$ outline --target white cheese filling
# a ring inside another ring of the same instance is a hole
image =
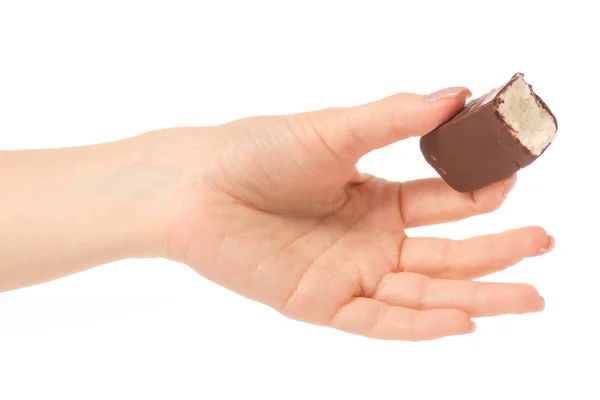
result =
[[[499,96],[503,101],[499,106],[498,110],[501,116],[507,124],[511,126],[514,135],[532,154],[536,156],[540,155],[543,151],[555,138],[557,129],[554,120],[548,111],[536,102],[536,100],[529,87],[522,78],[518,78]]]

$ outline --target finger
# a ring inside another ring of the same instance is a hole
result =
[[[500,207],[508,194],[514,187],[516,183],[516,174],[505,180],[492,184],[484,188],[469,193],[459,193],[446,184],[441,178],[425,179],[406,182],[400,185],[400,208],[405,228],[423,226],[454,221],[494,211]]]
[[[527,284],[505,283],[494,283],[454,280],[437,279],[414,273],[393,273],[385,276],[378,286],[374,298],[382,301],[393,306],[405,307],[417,310],[444,309],[459,309],[465,311],[472,317],[492,316],[507,314],[519,314],[540,311],[544,308],[544,301],[535,288]]]
[[[456,335],[469,333],[473,331],[475,327],[468,314],[460,310],[436,310],[418,311],[389,305],[383,302],[368,298],[358,297],[342,307],[332,319],[330,325],[334,328],[358,335],[380,339],[414,341],[421,341]]]
[[[467,88],[457,87],[440,91],[441,95],[436,94],[428,96],[406,93],[400,93],[381,100],[353,107],[327,109],[292,116],[305,129],[301,130],[310,137],[309,149],[315,146],[324,146],[339,160],[354,164],[365,154],[373,150],[410,137],[424,135],[452,117],[463,107],[466,100],[471,94]]]
[[[527,227],[499,233],[460,240],[455,240],[436,238],[406,238],[401,249],[399,270],[406,272],[414,272],[434,277],[453,279],[474,279],[506,268],[526,258],[550,251],[554,245],[554,238],[548,235],[545,230],[539,227]]]

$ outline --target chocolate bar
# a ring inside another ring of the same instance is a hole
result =
[[[426,160],[451,187],[459,192],[467,192],[482,188],[490,184],[506,179],[519,170],[529,165],[542,155],[556,137],[557,123],[555,116],[524,79],[524,74],[516,73],[507,83],[470,102],[454,117],[420,139],[421,151]]]

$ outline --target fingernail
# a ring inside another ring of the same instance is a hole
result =
[[[469,333],[471,333],[475,331],[476,329],[476,323],[474,322],[472,322],[472,324],[468,332]]]
[[[512,176],[505,180],[504,185],[503,196],[507,198],[508,194],[515,188],[517,177],[516,179],[516,174],[513,174]]]
[[[533,256],[539,256],[545,254],[549,252],[554,248],[555,244],[555,240],[553,236],[549,235],[548,237],[548,241],[546,245],[538,250],[538,252]]]
[[[538,304],[536,308],[536,311],[540,311],[544,310],[545,306],[545,301],[544,297],[540,297]]]
[[[427,102],[433,102],[444,99],[455,98],[463,94],[464,94],[467,99],[471,97],[472,95],[471,91],[467,88],[463,87],[450,87],[435,92],[430,94],[427,98]]]

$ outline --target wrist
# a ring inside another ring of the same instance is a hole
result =
[[[176,181],[176,173],[157,164],[151,155],[154,144],[146,134],[115,142],[63,150],[67,165],[63,168],[67,197],[74,199],[73,203],[67,205],[66,220],[76,222],[86,229],[90,236],[88,240],[97,243],[93,251],[98,253],[98,261],[103,263],[128,258],[163,257],[167,233],[169,204],[173,197],[171,187]]]
[[[197,233],[198,225],[203,230],[212,231],[212,218],[207,212],[211,204],[220,199],[210,178],[221,163],[222,150],[230,136],[216,128],[173,128],[148,132],[132,140],[136,148],[142,149],[143,155],[137,164],[139,168],[148,171],[147,185],[149,194],[144,202],[144,213],[147,217],[144,242],[148,244],[149,252],[154,256],[185,262],[188,246]]]
[[[0,152],[0,168],[11,173],[3,174],[0,181],[4,194],[0,199],[0,236],[3,240],[0,250],[0,291],[50,280],[95,266],[127,258],[160,256],[164,242],[164,219],[156,205],[162,201],[160,191],[169,181],[162,170],[147,164],[143,141],[140,137],[112,143],[72,148]]]
[[[204,198],[207,191],[202,177],[216,152],[217,143],[213,143],[216,135],[210,135],[210,130],[201,128],[173,128],[147,132],[139,136],[127,140],[125,145],[135,161],[130,169],[131,179],[136,181],[135,195],[124,199],[124,209],[132,211],[136,233],[131,236],[137,238],[137,256],[166,258],[181,261],[181,245],[185,240],[181,236],[188,236],[188,231],[180,225],[189,226],[181,220],[188,221],[194,215],[203,211]]]
[[[112,238],[122,243],[120,258],[132,258],[165,257],[168,239],[170,215],[176,197],[174,188],[178,181],[179,171],[162,166],[155,153],[157,145],[154,135],[144,134],[139,136],[108,144],[107,157],[103,157],[103,169],[108,172],[105,178],[97,182],[100,190],[104,184],[108,185],[108,199],[98,208],[106,210],[106,219]]]

